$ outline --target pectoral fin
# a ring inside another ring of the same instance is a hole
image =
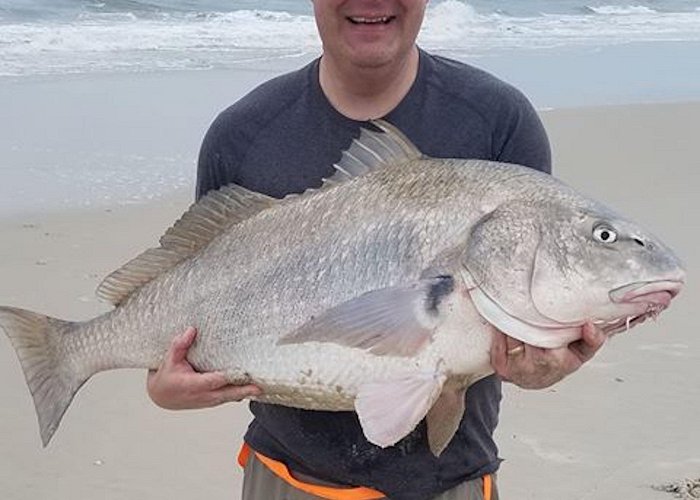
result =
[[[465,396],[466,388],[460,388],[445,387],[437,400],[428,413],[426,419],[428,434],[428,440],[431,451],[435,456],[439,456],[444,450],[452,439],[458,429],[465,410]]]
[[[366,384],[359,389],[355,402],[355,409],[358,415],[365,436],[372,443],[383,448],[393,445],[411,432],[426,415],[440,394],[446,377],[435,373],[418,373],[409,375],[403,378],[374,383]]]
[[[384,355],[408,357],[415,355],[432,340],[434,331],[440,320],[439,306],[443,299],[454,290],[454,279],[450,276],[439,276],[422,280],[409,285],[392,287],[371,291],[326,311],[291,333],[280,338],[278,344],[295,344],[313,341],[333,343],[349,347],[364,349],[376,355]]]

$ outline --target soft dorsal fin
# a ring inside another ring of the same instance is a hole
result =
[[[401,163],[420,158],[422,154],[417,148],[398,128],[383,120],[375,120],[370,123],[382,131],[378,132],[363,128],[358,139],[354,139],[350,147],[344,151],[340,160],[334,167],[336,171],[334,175],[324,181],[324,187],[357,177],[371,171],[379,169],[387,165]]]
[[[232,184],[209,193],[193,204],[173,226],[168,229],[160,239],[160,247],[149,249],[106,277],[97,290],[97,296],[117,306],[136,290],[156,277],[174,267],[182,261],[194,255],[207,245],[228,227],[251,217],[274,204],[277,200],[268,196],[248,190],[240,186]]]

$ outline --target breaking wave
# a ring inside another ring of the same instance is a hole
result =
[[[302,56],[320,52],[320,46],[309,2],[294,0],[199,0],[152,0],[148,2],[133,0],[12,0],[0,7],[0,75],[13,76],[48,74],[103,72],[129,72],[217,68],[255,61]],[[604,3],[593,5],[576,4],[570,0],[525,1],[444,0],[430,2],[419,41],[425,48],[467,55],[480,55],[499,50],[542,49],[580,44],[601,45],[645,41],[700,40],[700,10],[695,2],[679,0],[665,3],[665,12],[645,4]],[[668,10],[670,4],[676,5],[676,10]]]

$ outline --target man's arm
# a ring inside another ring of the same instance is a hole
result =
[[[513,163],[530,167],[546,173],[552,173],[552,156],[548,136],[536,110],[522,93],[514,89],[502,112],[502,121],[508,126],[502,126],[495,131],[493,139],[494,149],[494,160],[502,162]]]

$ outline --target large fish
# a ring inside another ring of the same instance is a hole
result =
[[[355,410],[368,440],[382,447],[393,445],[426,417],[430,447],[437,456],[451,440],[463,414],[466,387],[490,373],[489,352],[494,327],[531,345],[555,349],[576,340],[585,321],[592,320],[612,335],[664,310],[683,285],[684,270],[672,251],[647,231],[550,176],[522,166],[485,161],[425,158],[398,130],[383,122],[375,123],[383,132],[366,130],[343,155],[335,175],[320,188],[279,201],[232,185],[207,195],[163,235],[159,248],[150,249],[108,277],[97,291],[117,308],[87,322],[69,322],[14,308],[0,307],[0,322],[16,350],[34,400],[44,446],[48,443],[76,392],[93,374],[104,370],[130,367],[157,368],[174,334],[194,324],[200,333],[187,358],[198,371],[222,370],[233,383],[255,383],[264,390],[258,401],[319,410]]]

